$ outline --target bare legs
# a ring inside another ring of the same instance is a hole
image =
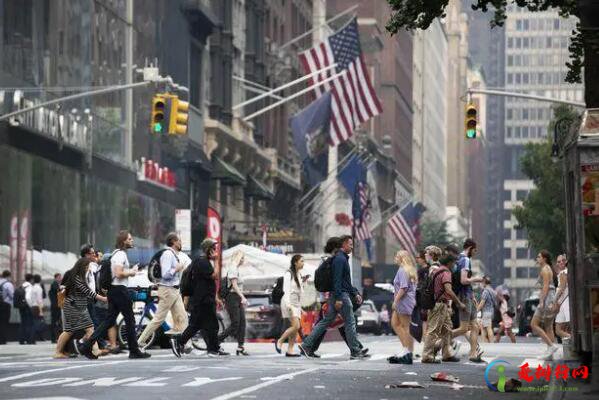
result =
[[[300,327],[300,322],[299,318],[293,317],[290,320],[291,325],[281,336],[278,340],[277,344],[280,349],[285,340],[288,340],[288,346],[287,353],[292,355],[297,335],[299,331]]]
[[[393,329],[398,336],[401,343],[409,352],[413,352],[413,339],[409,331],[411,316],[404,314],[398,314],[397,312],[393,312],[391,321]]]
[[[554,336],[553,327],[551,323],[545,329],[541,328],[540,324],[541,322],[539,317],[535,315],[531,322],[531,327],[532,331],[542,339],[548,346],[552,346],[554,342],[555,337]]]

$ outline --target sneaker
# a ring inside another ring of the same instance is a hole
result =
[[[413,364],[413,357],[412,353],[407,353],[400,357],[394,356],[393,356],[388,359],[389,363],[394,364],[405,364],[409,365]]]
[[[110,354],[112,354],[114,355],[122,353],[122,349],[117,345],[118,346],[110,346],[106,347],[109,349]]]
[[[72,339],[73,347],[78,355],[82,355],[82,354],[80,350],[80,346],[81,348],[82,342],[78,339]]]
[[[361,351],[361,353],[365,355],[368,354],[369,350],[368,348],[363,348]]]
[[[189,345],[185,346],[183,346],[181,353],[184,354],[189,354],[193,351],[193,347]]]
[[[181,358],[181,353],[179,350],[179,342],[178,337],[171,337],[170,339],[171,349],[173,353],[177,358]]]
[[[308,347],[303,344],[298,344],[298,348],[300,349],[300,354],[308,358],[310,358],[314,357],[313,353]]]
[[[131,352],[130,351],[128,359],[144,359],[149,358],[152,356],[149,353],[138,350],[137,352]]]
[[[369,354],[364,354],[361,352],[360,352],[356,354],[353,354],[350,356],[350,360],[363,360],[367,359],[371,357]]]
[[[77,342],[76,347],[77,351],[80,355],[84,355],[86,358],[91,359],[97,359],[98,357],[93,353],[91,344]]]
[[[459,362],[460,360],[461,359],[455,356],[450,356],[452,357],[443,358],[442,361],[445,362]]]
[[[208,357],[214,358],[215,357],[226,356],[231,355],[227,352],[226,352],[221,348],[220,347],[218,351],[210,351],[207,353]]]
[[[315,352],[313,354],[312,352],[312,357],[315,358],[320,359],[321,357],[321,355]]]

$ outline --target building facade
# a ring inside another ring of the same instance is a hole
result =
[[[577,20],[561,18],[556,11],[537,12],[532,13],[524,9],[509,6],[505,35],[505,86],[507,91],[519,91],[542,96],[565,100],[583,101],[583,86],[565,83],[564,79],[567,71],[566,62],[569,56],[568,48],[570,36]],[[547,103],[511,98],[506,98],[505,102],[504,165],[503,198],[504,260],[506,283],[515,290],[516,300],[520,301],[533,292],[538,275],[538,268],[535,264],[536,249],[529,248],[526,230],[516,229],[517,222],[511,211],[515,206],[520,205],[534,185],[521,173],[520,160],[526,143],[546,141],[549,134],[548,127],[553,115],[551,105]]]
[[[129,107],[126,92],[121,91],[64,103],[57,107],[45,108],[0,122],[0,169],[4,175],[0,182],[0,269],[12,269],[15,279],[21,279],[26,272],[41,273],[45,278],[71,267],[81,243],[92,242],[99,250],[108,251],[113,248],[116,234],[120,229],[129,229],[135,238],[136,249],[130,253],[133,262],[144,261],[161,243],[166,233],[175,229],[175,209],[192,209],[192,243],[185,243],[185,247],[195,247],[204,235],[208,182],[211,169],[203,152],[202,77],[201,59],[206,41],[216,22],[202,2],[170,2],[82,1],[61,0],[54,2],[34,2],[4,1],[0,3],[0,26],[4,34],[0,43],[0,86],[6,88],[0,95],[2,114],[39,102],[94,88],[141,80],[136,76],[128,76],[127,61],[142,68],[148,60],[157,60],[160,73],[189,88],[190,103],[188,133],[185,137],[170,137],[150,132],[150,100],[155,91],[164,91],[165,87],[151,87],[133,90]],[[143,158],[168,168],[175,177],[175,185],[157,185],[139,177]],[[128,25],[127,4],[133,5],[133,18]],[[133,33],[131,41],[126,38],[129,27]]]
[[[413,157],[412,168],[412,184],[415,200],[423,203],[427,210],[429,216],[441,220],[445,218],[445,211],[447,204],[447,127],[446,114],[448,97],[446,97],[447,81],[447,38],[443,24],[439,20],[435,20],[427,30],[414,32],[413,59],[413,106],[414,110],[412,148]]]

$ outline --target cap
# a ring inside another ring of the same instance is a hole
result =
[[[203,252],[207,254],[211,248],[215,246],[218,242],[214,239],[210,238],[206,238],[201,242],[200,246]]]

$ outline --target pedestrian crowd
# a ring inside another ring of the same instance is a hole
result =
[[[130,265],[127,251],[133,247],[133,239],[129,231],[119,231],[113,252],[105,254],[98,252],[91,243],[82,245],[78,261],[63,275],[55,274],[48,293],[51,306],[51,339],[56,342],[55,358],[69,358],[79,354],[91,359],[123,351],[117,340],[117,317],[122,315],[129,358],[140,359],[151,357],[147,351],[156,330],[163,324],[169,311],[174,322],[169,334],[173,353],[179,357],[192,351],[188,342],[199,333],[205,342],[208,356],[217,357],[228,355],[221,345],[229,336],[237,341],[236,356],[248,356],[245,346],[246,317],[245,310],[248,302],[245,296],[241,269],[244,264],[244,253],[234,254],[225,274],[220,273],[218,242],[207,238],[201,244],[202,254],[192,259],[183,253],[180,238],[174,232],[167,235],[164,248],[155,254],[147,267],[148,278],[157,286],[158,301],[152,320],[141,329],[136,324],[134,309],[135,298],[129,288],[129,279],[144,272],[136,265]],[[395,256],[397,270],[393,283],[394,294],[390,309],[383,305],[380,314],[384,333],[396,333],[399,339],[398,352],[387,360],[393,364],[410,364],[420,356],[422,363],[458,362],[459,336],[463,336],[469,345],[468,360],[475,363],[484,363],[479,338],[484,342],[500,341],[502,334],[515,343],[515,336],[512,330],[514,314],[508,291],[492,288],[490,277],[473,275],[471,258],[477,254],[477,243],[471,239],[466,239],[460,252],[453,244],[443,248],[430,245],[416,255],[401,249]],[[318,350],[328,329],[337,328],[349,349],[351,359],[367,359],[371,355],[358,338],[356,311],[364,301],[357,288],[352,285],[349,258],[353,250],[352,236],[330,237],[324,248],[324,256],[314,278],[320,301],[319,318],[309,335],[301,337],[302,300],[308,275],[303,274],[304,260],[301,255],[292,255],[289,268],[275,288],[280,298],[282,316],[290,325],[274,343],[276,352],[281,353],[286,342],[285,356],[319,358]],[[548,347],[543,359],[550,360],[557,349],[555,334],[565,341],[569,340],[569,317],[567,263],[565,255],[558,256],[555,272],[550,253],[542,249],[536,258],[539,269],[539,303],[531,322],[531,329]],[[46,293],[39,275],[27,274],[23,283],[15,288],[9,271],[4,271],[0,280],[0,344],[4,344],[12,307],[18,309],[21,319],[19,338],[20,344],[34,344],[45,327],[43,310]],[[225,308],[232,323],[219,333],[218,308]],[[414,340],[424,343],[422,354],[414,354]],[[499,324],[496,334],[493,325],[498,319]]]

